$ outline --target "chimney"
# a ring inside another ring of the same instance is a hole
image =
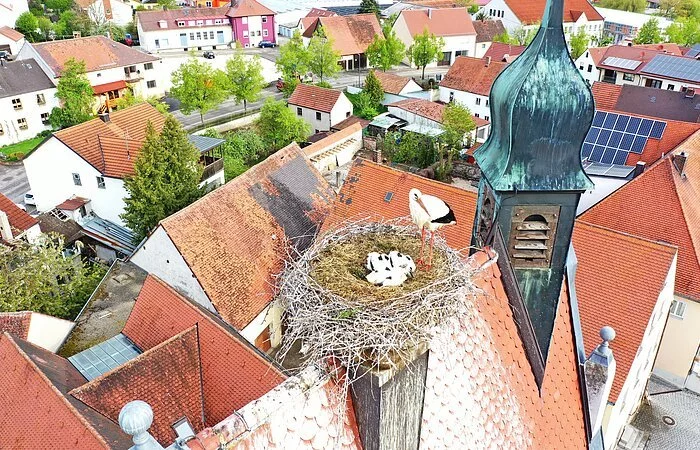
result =
[[[489,67],[491,61],[491,57],[489,56],[488,55],[485,59],[485,67]]]
[[[694,98],[696,91],[696,89],[694,88],[690,88],[690,87],[686,89],[684,93],[684,97],[687,98],[691,99]]]
[[[584,364],[584,372],[591,430],[591,435],[596,436],[601,430],[604,414],[607,404],[615,373],[616,364],[613,356],[612,351],[609,347],[609,342],[615,338],[615,330],[611,327],[605,326],[600,331],[602,342],[591,354]]]
[[[688,154],[682,150],[681,152],[676,154],[672,155],[672,160],[673,164],[681,176],[685,178],[684,168],[686,164],[688,158]]]
[[[129,450],[165,450],[148,431],[153,421],[153,409],[145,402],[140,400],[136,400],[128,403],[122,408],[119,414],[118,420],[120,428],[127,434],[131,436],[134,444]]]
[[[0,210],[0,237],[4,240],[8,242],[14,240],[14,237],[12,231],[7,214],[3,211]]]
[[[432,17],[432,8],[428,8],[428,16],[430,20]]]
[[[98,117],[105,123],[109,123],[110,121],[109,113],[107,112],[102,113],[98,114]]]
[[[635,168],[633,174],[633,178],[635,178],[640,175],[645,171],[646,167],[646,163],[642,161],[638,161],[635,166]]]

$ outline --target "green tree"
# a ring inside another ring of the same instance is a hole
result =
[[[684,46],[691,46],[700,43],[700,21],[694,18],[686,18],[684,19],[680,19],[669,26],[665,30],[668,42],[672,42]]]
[[[282,101],[276,101],[271,98],[267,98],[260,111],[260,115],[256,123],[256,127],[265,144],[266,149],[271,152],[275,151],[287,145],[293,141],[302,142],[311,134],[311,129],[308,123],[296,115],[292,110],[287,107],[286,102]]]
[[[403,42],[399,40],[392,28],[385,25],[383,33],[384,37],[375,34],[373,41],[368,47],[366,51],[367,58],[371,66],[376,67],[384,71],[386,71],[399,64],[400,64],[406,53],[406,48]]]
[[[368,75],[366,76],[365,81],[363,92],[366,93],[374,104],[380,104],[384,97],[384,92],[381,83],[373,71],[369,71]]]
[[[366,92],[362,92],[355,94],[346,93],[345,94],[352,103],[353,105],[353,114],[358,117],[365,119],[370,120],[377,116],[379,113],[378,109],[379,105],[378,103],[374,102]]]
[[[47,8],[53,11],[59,13],[71,9],[74,5],[73,0],[45,0],[45,4]]]
[[[54,29],[54,25],[48,17],[42,16],[37,18],[38,22],[38,28],[40,31],[39,36],[39,40],[44,41],[49,40]]]
[[[227,98],[228,90],[226,84],[226,75],[221,70],[213,69],[212,66],[195,58],[191,58],[172,74],[172,82],[171,95],[181,102],[181,109],[184,114],[189,114],[194,111],[198,111],[203,125],[203,115],[218,105]]]
[[[68,10],[60,13],[59,19],[54,28],[57,35],[65,37],[71,37],[74,32],[79,32],[84,36],[88,36],[93,25],[90,19],[85,12],[81,11]]]
[[[442,137],[445,143],[451,148],[458,150],[462,148],[466,136],[474,130],[476,126],[471,111],[465,106],[458,102],[451,102],[445,108],[442,120],[442,126],[444,130]]]
[[[637,36],[634,40],[635,44],[653,44],[661,42],[662,40],[661,32],[659,28],[658,21],[656,18],[652,18],[642,25],[639,30]]]
[[[39,23],[37,18],[31,12],[27,11],[19,15],[15,23],[15,29],[25,35],[26,39],[31,42],[35,42],[37,37],[37,31],[39,27]]]
[[[64,63],[57,87],[56,97],[60,100],[61,106],[52,109],[49,119],[52,126],[57,129],[72,126],[87,121],[93,117],[93,107],[95,102],[91,85],[86,75],[85,62],[70,58]]]
[[[0,311],[34,311],[74,321],[77,314],[99,283],[106,270],[103,266],[96,264],[87,264],[79,258],[71,258],[64,255],[64,243],[62,237],[55,235],[43,235],[37,243],[31,245],[20,240],[12,247],[0,245]]]
[[[265,149],[265,145],[259,134],[252,130],[241,130],[223,135],[209,128],[204,134],[206,136],[219,138],[223,138],[226,142],[222,145],[222,149],[224,157],[224,169],[226,182],[245,172],[250,167],[268,155]]]
[[[576,34],[571,34],[570,41],[570,49],[571,57],[574,61],[583,54],[587,49],[589,45],[590,40],[590,36],[585,31],[584,27],[580,27]]]
[[[625,11],[643,13],[646,8],[646,0],[601,0],[599,4],[601,7],[606,8],[616,9]]]
[[[156,108],[160,112],[163,114],[168,113],[169,105],[163,102],[157,97],[153,96],[146,98],[134,95],[132,89],[127,89],[120,97],[114,100],[112,104],[118,109],[124,109],[142,102],[147,102]]]
[[[237,103],[243,102],[245,111],[247,112],[247,103],[259,100],[261,92],[265,85],[265,80],[262,74],[263,69],[258,57],[256,56],[250,60],[238,50],[235,55],[226,62],[226,67],[225,71],[227,79],[227,85],[229,93],[235,99]]]
[[[168,10],[178,9],[178,4],[176,0],[157,0],[157,3],[159,7],[159,9]]]
[[[442,55],[442,49],[445,45],[443,37],[437,37],[428,31],[426,26],[422,34],[415,36],[414,41],[407,51],[407,55],[410,63],[422,69],[421,79],[425,79],[425,69],[427,65],[438,60]]]
[[[302,37],[298,30],[295,30],[291,39],[279,48],[279,56],[276,61],[276,66],[285,82],[304,74],[309,71],[309,53],[304,45]]]
[[[379,6],[376,0],[362,0],[359,6],[358,13],[362,14],[363,13],[372,13],[379,16],[380,10]]]
[[[334,78],[340,70],[340,66],[338,62],[340,58],[340,54],[333,49],[333,43],[331,38],[326,37],[325,33],[320,26],[314,34],[309,43],[307,50],[309,57],[308,67],[311,72],[323,81],[324,77]]]
[[[159,221],[183,208],[201,196],[203,192],[198,186],[201,180],[203,168],[199,163],[199,151],[189,142],[187,134],[176,119],[169,114],[159,134],[150,122],[147,125],[146,138],[134,165],[134,174],[125,179],[124,185],[128,195],[125,201],[124,213],[120,216],[135,235],[135,242],[139,242],[157,225]]]
[[[529,28],[519,27],[513,30],[511,35],[507,30],[503,33],[494,37],[494,42],[499,42],[514,45],[529,45],[536,35],[540,25],[535,25]]]

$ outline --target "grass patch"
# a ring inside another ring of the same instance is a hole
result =
[[[35,149],[44,139],[44,137],[37,137],[9,145],[0,148],[0,153],[1,153],[7,156],[7,160],[14,161],[21,160],[28,153]]]

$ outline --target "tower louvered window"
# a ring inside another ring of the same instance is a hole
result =
[[[511,262],[514,268],[550,268],[552,251],[554,243],[559,213],[559,206],[539,205],[515,207],[512,222],[509,247]]]

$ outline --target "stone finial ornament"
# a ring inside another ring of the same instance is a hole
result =
[[[163,448],[148,431],[152,424],[154,416],[153,410],[148,403],[140,400],[135,400],[124,405],[119,414],[118,420],[120,428],[127,434],[132,436],[134,445],[130,450],[163,450]]]

